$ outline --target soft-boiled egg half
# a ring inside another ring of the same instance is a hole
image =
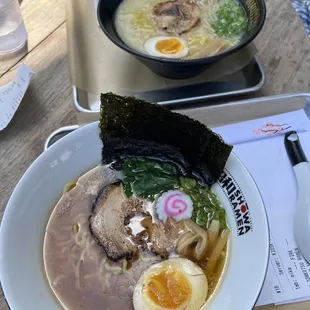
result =
[[[180,258],[172,258],[154,265],[144,272],[136,285],[133,297],[134,309],[137,310],[185,310],[199,310],[204,303],[206,299],[208,291],[208,284],[207,279],[201,268],[188,259]]]
[[[168,58],[181,58],[185,57],[188,53],[188,49],[186,45],[186,43],[183,39],[176,37],[158,36],[149,39],[145,42],[144,47],[145,50],[149,55],[154,56]]]

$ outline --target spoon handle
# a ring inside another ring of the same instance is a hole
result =
[[[286,133],[284,141],[286,150],[289,158],[292,164],[293,168],[296,178],[298,186],[298,199],[294,217],[294,234],[296,243],[302,254],[305,259],[310,263],[310,240],[308,236],[310,235],[310,193],[309,189],[310,173],[310,165],[300,143],[299,138],[295,130],[290,132]]]
[[[284,141],[286,150],[293,167],[300,163],[304,162],[308,162],[307,158],[304,152],[300,143],[300,141],[296,131],[290,131],[285,134],[285,138]]]

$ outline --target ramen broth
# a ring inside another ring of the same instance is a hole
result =
[[[154,56],[168,58],[193,59],[209,57],[218,54],[227,49],[234,46],[239,42],[246,30],[248,20],[244,9],[237,0],[177,0],[173,1],[153,0],[123,0],[116,12],[115,19],[115,26],[118,34],[125,44],[136,51]],[[178,11],[180,16],[176,16]]]
[[[90,230],[89,220],[93,206],[101,190],[119,178],[108,166],[98,166],[88,172],[78,179],[77,183],[71,183],[66,190],[54,209],[47,225],[44,241],[44,264],[49,283],[58,300],[65,309],[74,310],[78,309],[97,310],[107,309],[112,310],[133,310],[133,293],[140,276],[153,265],[163,260],[160,256],[150,253],[143,254],[129,261],[125,259],[115,262],[109,259],[101,246],[97,243]],[[224,269],[227,253],[227,242],[229,234],[228,229],[220,230],[220,235],[212,235],[212,224],[208,232],[209,244],[204,258],[198,260],[190,254],[186,256],[202,268],[208,280],[208,291],[207,300],[210,298],[218,284]],[[129,224],[132,230],[140,230],[137,224],[142,218],[137,216],[136,220],[132,219]],[[154,207],[153,203],[147,202],[146,207],[149,211]],[[225,246],[220,246],[221,241]]]

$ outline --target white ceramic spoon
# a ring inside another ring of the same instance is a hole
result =
[[[298,187],[298,200],[294,218],[294,230],[295,240],[300,251],[304,258],[310,263],[310,165],[305,154],[304,153],[300,143],[298,135],[295,131],[291,131],[285,134],[285,147],[293,167],[297,181]]]

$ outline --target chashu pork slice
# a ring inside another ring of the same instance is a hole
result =
[[[167,219],[166,223],[164,223],[159,220],[153,223],[149,221],[143,221],[142,224],[147,230],[149,237],[148,241],[150,242],[150,248],[152,252],[160,256],[165,259],[169,258],[170,254],[175,251],[178,240],[180,236],[184,229],[184,225],[182,221],[178,222],[171,217]]]
[[[109,186],[101,196],[97,200],[94,207],[93,214],[90,218],[90,229],[97,242],[102,246],[108,257],[113,261],[117,261],[123,258],[131,259],[138,249],[137,245],[132,242],[129,235],[128,235],[125,223],[131,218],[137,214],[144,213],[143,201],[136,198],[127,198],[123,191],[121,184],[114,184]]]
[[[189,0],[173,0],[159,3],[153,7],[152,13],[154,21],[158,28],[167,32],[174,35],[179,35],[190,30],[199,22],[200,18],[200,9],[197,4],[193,1]]]
[[[183,229],[183,225],[179,222],[177,222],[172,218],[168,218],[167,222],[164,225],[162,222],[154,223],[153,227],[153,231],[151,235],[152,251],[159,255],[163,258],[167,259],[171,253],[175,251],[176,245],[180,235]]]

